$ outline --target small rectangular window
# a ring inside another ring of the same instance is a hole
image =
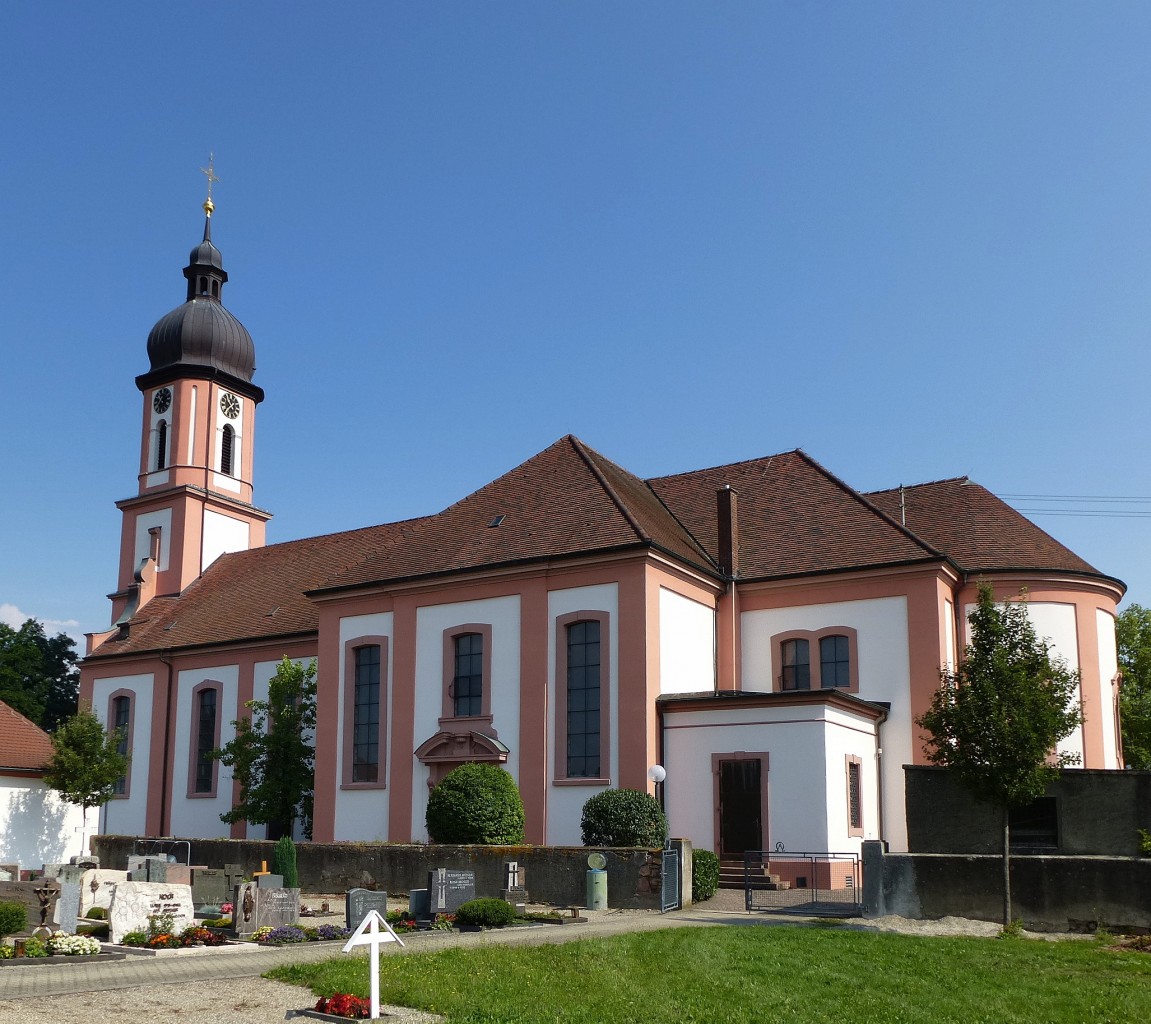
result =
[[[807,639],[789,639],[781,643],[782,659],[782,671],[781,676],[782,690],[810,690],[810,647]]]
[[[852,760],[847,763],[848,776],[849,830],[851,834],[862,833],[863,825],[862,793],[861,788],[861,762]]]
[[[844,635],[829,635],[820,638],[820,679],[822,688],[849,688],[851,683],[850,674],[850,658],[848,637]]]

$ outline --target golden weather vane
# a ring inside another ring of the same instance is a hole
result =
[[[212,200],[212,188],[214,183],[222,180],[214,174],[214,153],[210,153],[208,167],[200,169],[207,179],[207,197],[203,205],[206,215],[210,217],[214,209],[214,204]]]

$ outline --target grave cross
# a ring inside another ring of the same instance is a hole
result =
[[[366,945],[370,947],[370,988],[371,1020],[380,1019],[379,994],[379,948],[381,944],[395,942],[404,945],[389,924],[375,909],[371,909],[341,950],[346,953],[351,951],[355,946]],[[382,924],[384,930],[379,929]]]

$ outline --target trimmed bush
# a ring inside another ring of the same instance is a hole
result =
[[[85,915],[87,919],[103,921],[107,919],[107,908],[96,906],[94,906],[89,908]]]
[[[630,789],[605,790],[590,798],[583,806],[581,825],[582,841],[585,846],[627,847],[655,848],[664,846],[667,835],[667,820],[659,804],[650,794]]]
[[[0,937],[10,936],[24,930],[27,925],[27,914],[24,905],[13,902],[0,902]]]
[[[504,900],[493,898],[480,898],[462,903],[456,912],[457,924],[473,926],[502,927],[512,923],[517,918],[515,908]]]
[[[296,846],[290,836],[283,836],[278,840],[273,852],[272,865],[272,873],[282,875],[284,888],[298,888],[299,886],[296,857]]]
[[[429,797],[426,815],[427,829],[432,842],[455,844],[513,845],[524,842],[524,813],[522,800],[515,781],[507,771],[493,764],[469,763],[455,768],[434,788]]]
[[[718,888],[720,864],[718,856],[713,851],[702,849],[693,849],[692,854],[693,865],[692,892],[692,902],[701,902],[711,899],[715,894]]]

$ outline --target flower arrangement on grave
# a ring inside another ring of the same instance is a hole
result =
[[[276,927],[260,940],[271,945],[283,945],[309,941],[303,930],[296,926],[288,926]]]
[[[225,936],[201,926],[191,925],[181,932],[179,937],[182,946],[196,946],[217,947],[226,944],[227,940]]]
[[[232,902],[228,901],[221,904],[219,908],[221,915],[231,915],[234,910],[234,906]]]
[[[0,943],[0,960],[12,959],[15,955],[15,947],[4,943]]]
[[[453,913],[441,913],[436,915],[431,927],[434,930],[450,931],[457,925],[457,916]]]
[[[94,938],[80,935],[71,935],[57,930],[48,939],[46,944],[49,955],[58,956],[82,956],[99,954],[101,950],[100,942]]]
[[[348,938],[352,934],[349,930],[343,926],[328,924],[324,924],[315,929],[317,940],[343,940]]]
[[[275,929],[271,926],[266,925],[255,930],[249,937],[253,941],[259,942],[264,940]]]
[[[46,944],[44,941],[34,936],[24,940],[24,956],[32,958],[44,958],[49,955]]]
[[[345,993],[336,993],[331,996],[320,998],[315,1007],[316,1011],[353,1019],[368,1019],[371,1012],[370,1000]]]
[[[407,933],[416,930],[415,916],[408,910],[403,911],[397,910],[387,911],[386,918],[387,923],[398,933]]]

